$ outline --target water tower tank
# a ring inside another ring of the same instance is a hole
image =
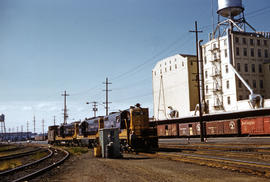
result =
[[[242,5],[242,0],[218,0],[218,9],[217,13],[222,16],[225,17],[231,17],[229,16],[233,17],[238,15],[244,11],[244,7]]]

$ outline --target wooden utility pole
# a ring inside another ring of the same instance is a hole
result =
[[[108,115],[108,111],[109,107],[108,106],[111,102],[108,101],[108,92],[113,90],[109,90],[108,87],[109,84],[113,84],[109,82],[108,79],[109,78],[106,78],[106,82],[105,83],[103,81],[103,85],[104,84],[106,85],[106,89],[102,91],[105,91],[106,93],[106,102],[103,102],[104,105],[105,103],[106,115],[107,117]]]
[[[29,139],[29,121],[27,121],[27,139]]]
[[[197,65],[197,72],[196,77],[198,78],[196,78],[198,86],[198,90],[199,110],[200,128],[200,134],[201,142],[204,142],[204,129],[202,117],[202,112],[201,95],[200,90],[201,88],[199,72],[199,49],[198,42],[199,44],[198,39],[198,33],[202,33],[202,31],[198,31],[197,25],[197,21],[195,21],[195,31],[193,30],[188,32],[190,32],[195,33],[196,37],[196,49]]]
[[[66,93],[66,91],[63,92],[65,93],[61,95],[64,96],[64,124],[67,124],[67,120],[68,116],[67,111],[66,101],[66,97],[70,95]]]
[[[41,139],[45,140],[44,131],[44,119],[42,119],[42,132],[43,138]]]
[[[36,124],[35,115],[33,120],[34,130],[34,134],[36,131]]]
[[[56,124],[56,116],[54,116],[54,127]]]

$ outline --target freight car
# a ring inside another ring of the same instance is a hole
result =
[[[229,120],[209,121],[204,123],[205,132],[208,137],[229,136],[247,136],[254,135],[258,136],[263,135],[270,135],[270,116],[260,116],[258,117],[253,117],[234,119]],[[191,122],[189,123],[181,123],[165,124],[157,125],[158,135],[160,137],[196,137],[200,136],[201,131],[200,130],[200,122]]]
[[[97,146],[99,139],[99,129],[106,128],[119,128],[119,138],[121,142],[122,149],[126,150],[130,149],[138,151],[147,150],[154,150],[158,148],[158,141],[157,132],[155,127],[150,127],[149,124],[148,108],[141,108],[139,104],[134,107],[130,107],[130,109],[118,112],[111,113],[107,116],[87,119],[82,122],[75,122],[67,125],[55,126],[50,126],[48,132],[49,137],[48,142],[51,144],[61,144],[80,145]]]

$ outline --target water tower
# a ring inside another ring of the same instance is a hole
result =
[[[215,38],[217,35],[217,31],[219,34],[219,36],[223,36],[226,32],[227,29],[234,31],[246,32],[246,25],[250,28],[255,32],[257,31],[246,21],[244,13],[245,8],[243,7],[242,0],[218,0],[218,8],[217,12],[218,16],[218,24],[216,28],[213,33],[213,37],[211,38]]]
[[[5,116],[6,115],[2,114],[0,116],[0,129],[1,127],[0,132],[0,140],[1,138],[4,139],[6,133],[5,122]]]

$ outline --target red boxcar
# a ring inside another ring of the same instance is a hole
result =
[[[245,118],[241,119],[241,133],[243,134],[256,135],[265,134],[264,129],[264,117],[255,117],[253,118]]]
[[[270,116],[265,116],[264,119],[264,133],[266,134],[270,134]]]
[[[206,129],[207,135],[229,135],[238,134],[238,121],[236,120],[223,120],[225,121],[221,121],[207,122],[206,125]]]
[[[229,135],[234,134],[238,134],[236,135],[240,134],[239,131],[239,126],[240,128],[239,124],[240,124],[239,120],[226,120],[228,121],[223,121],[224,127],[224,134],[228,134]]]
[[[200,135],[200,124],[197,122],[195,123],[179,124],[179,135],[182,136],[195,136]]]
[[[159,125],[157,128],[158,132],[158,136],[178,136],[178,124],[167,124],[165,125]]]

